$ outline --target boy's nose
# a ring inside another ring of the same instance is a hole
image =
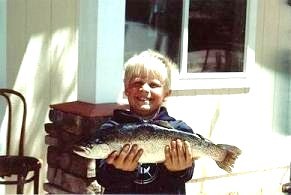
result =
[[[151,88],[150,87],[148,83],[144,83],[141,88],[144,92],[145,91],[149,92]]]

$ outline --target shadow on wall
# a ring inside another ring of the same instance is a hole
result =
[[[44,142],[45,131],[44,130],[44,124],[48,119],[49,104],[75,100],[76,98],[76,91],[77,49],[77,26],[74,11],[76,11],[76,1],[27,1],[23,2],[13,1],[9,1],[8,8],[7,46],[7,80],[7,87],[12,88],[22,93],[26,99],[28,108],[27,113],[25,148],[25,153],[42,159],[44,163],[41,169],[40,182],[39,190],[41,195],[43,191],[42,185],[46,179],[46,146]],[[5,118],[5,110],[0,109],[0,124]],[[6,194],[15,193],[14,185],[6,189]],[[28,185],[24,187],[26,193],[32,192],[32,186]],[[6,131],[3,127],[1,134]],[[1,140],[1,144],[5,142]]]
[[[45,132],[44,129],[44,124],[47,119],[49,107],[53,102],[66,101],[70,98],[76,89],[75,82],[76,75],[70,75],[67,77],[63,67],[64,59],[59,56],[66,57],[66,50],[58,47],[54,48],[52,47],[50,39],[53,39],[54,35],[50,36],[43,36],[43,39],[34,39],[35,34],[30,34],[27,42],[27,46],[21,64],[16,67],[17,75],[14,83],[11,83],[11,88],[20,91],[26,98],[28,107],[27,114],[25,148],[27,154],[41,158],[45,164],[46,162],[46,153],[44,141]],[[44,163],[41,169],[40,184],[40,193],[42,189],[42,184],[46,178],[45,172],[46,166]],[[34,47],[30,47],[30,44],[35,45],[39,44],[38,52],[36,52]],[[8,188],[7,192],[12,193],[16,190]],[[76,69],[71,62],[71,70]],[[32,190],[28,187],[26,187],[26,192]],[[33,56],[35,60],[27,60]],[[70,48],[70,44],[66,46]],[[68,41],[72,40],[69,37]],[[31,42],[38,42],[37,44]]]
[[[0,155],[4,154],[4,150],[6,149],[5,146],[5,142],[6,128],[3,128],[6,126],[5,122],[4,118],[5,120],[5,107],[6,109],[5,104],[6,104],[5,99],[1,97],[0,102]]]
[[[291,135],[291,123],[290,119],[291,115],[291,103],[291,50],[279,50],[278,53],[279,53],[277,57],[277,64],[275,72],[275,78],[274,101],[274,120],[273,129],[279,133],[285,135]]]

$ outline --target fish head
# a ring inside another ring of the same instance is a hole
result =
[[[90,145],[84,146],[79,146],[74,148],[73,151],[76,154],[85,158],[94,159],[105,159],[111,151],[109,145],[104,143],[102,144],[95,144],[88,146]]]

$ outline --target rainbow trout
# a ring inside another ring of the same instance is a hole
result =
[[[139,161],[141,163],[154,163],[163,162],[165,159],[164,151],[166,145],[169,145],[172,140],[178,139],[189,142],[192,150],[193,160],[205,156],[212,158],[220,168],[230,173],[237,157],[241,154],[241,150],[235,146],[223,144],[215,144],[198,134],[179,131],[170,127],[164,123],[159,125],[150,123],[144,123],[140,124],[127,124],[118,126],[113,129],[98,130],[97,134],[97,138],[94,144],[89,144],[86,146],[76,146],[73,151],[82,157],[94,159],[105,159],[108,155],[114,151],[118,151],[126,144],[136,144],[143,149],[143,153]]]

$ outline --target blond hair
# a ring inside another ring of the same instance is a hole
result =
[[[150,50],[146,50],[132,57],[125,63],[124,82],[125,86],[132,78],[139,76],[146,75],[152,75],[156,78],[163,82],[165,91],[170,91],[171,81],[171,69],[174,64],[168,57],[156,51]]]

